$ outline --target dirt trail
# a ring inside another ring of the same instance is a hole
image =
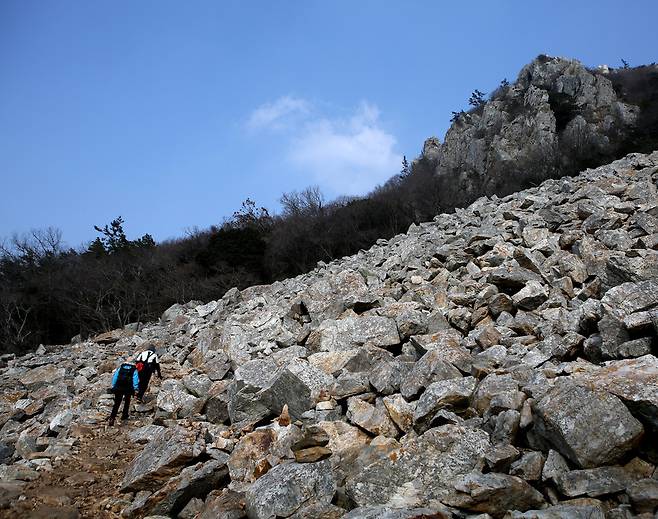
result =
[[[75,426],[71,436],[77,439],[72,455],[60,462],[54,462],[52,471],[42,472],[39,478],[26,484],[20,493],[26,499],[14,501],[9,509],[0,510],[0,518],[27,519],[65,519],[86,518],[109,519],[119,517],[120,510],[129,503],[118,499],[118,486],[123,477],[126,466],[134,457],[137,452],[127,435],[131,430],[143,425],[140,420],[131,418],[128,422],[123,424],[117,419],[117,425],[110,427],[105,424],[94,426]]]

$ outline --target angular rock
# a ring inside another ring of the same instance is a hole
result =
[[[413,420],[416,403],[408,403],[400,394],[383,397],[383,402],[390,417],[400,430],[407,434],[413,427]]]
[[[230,476],[232,481],[245,481],[249,482],[255,480],[271,468],[271,464],[268,458],[278,437],[277,433],[271,428],[263,428],[244,435],[240,440],[232,451],[228,464]]]
[[[260,397],[263,404],[265,404],[272,414],[279,414],[286,404],[291,417],[295,421],[306,411],[314,407],[316,403],[321,397],[329,395],[332,391],[335,381],[332,377],[304,360],[296,359],[277,372],[271,384],[260,392],[255,398]]]
[[[125,474],[120,487],[122,492],[152,489],[168,479],[173,475],[179,472],[180,467],[200,456],[205,450],[205,443],[201,434],[197,431],[177,427],[172,429],[167,429],[161,432],[140,452],[136,456],[126,469]]]
[[[209,495],[201,512],[197,519],[245,519],[245,504],[243,494],[225,488],[220,491],[214,491]]]
[[[512,299],[516,306],[525,310],[533,310],[540,306],[544,302],[548,299],[549,292],[541,283],[535,280],[529,280],[523,288],[513,295]]]
[[[19,378],[20,383],[30,390],[33,391],[41,387],[53,384],[62,379],[66,374],[66,370],[63,368],[59,368],[51,364],[47,364],[30,370]]]
[[[417,438],[412,438],[405,442],[404,447],[394,446],[383,448],[374,447],[362,449],[357,462],[347,475],[346,490],[349,497],[359,506],[369,506],[394,502],[399,495],[414,500],[419,507],[442,499],[452,490],[451,482],[457,477],[468,473],[481,465],[481,459],[490,446],[487,434],[483,431],[455,425],[445,425],[426,432]]]
[[[549,481],[556,482],[558,478],[570,470],[566,461],[557,451],[550,449],[542,470],[541,479],[544,482]]]
[[[476,387],[476,379],[472,377],[465,378],[445,380],[430,384],[418,401],[414,415],[414,421],[418,427],[424,427],[438,410],[443,408],[457,410],[467,407],[470,399]]]
[[[533,433],[580,467],[589,468],[615,462],[637,445],[644,431],[640,422],[635,419],[617,397],[602,391],[595,391],[568,382],[557,385],[533,406],[534,423]]]
[[[406,398],[414,398],[424,389],[434,382],[451,379],[462,378],[461,372],[453,365],[449,362],[445,360],[445,352],[438,350],[430,350],[421,357],[413,366],[411,370],[401,383],[400,388],[401,394]],[[466,349],[466,355],[470,356]]]
[[[165,427],[157,425],[147,425],[133,430],[128,434],[128,436],[131,442],[135,444],[143,444],[147,443],[157,437],[165,431]]]
[[[597,497],[602,495],[614,493],[622,491],[632,484],[635,478],[629,473],[621,467],[615,466],[607,466],[588,469],[570,471],[563,473],[556,478],[556,484],[561,493],[569,497],[582,496]]]
[[[294,514],[302,515],[306,509],[319,504],[330,505],[336,488],[332,473],[331,466],[327,460],[317,463],[308,463],[304,464],[290,463],[276,466],[250,486],[245,494],[246,510],[249,517],[255,519],[274,519],[278,517],[288,517]]]
[[[517,461],[511,464],[510,475],[518,476],[526,481],[537,481],[541,479],[544,462],[544,456],[539,452],[531,451],[523,454],[523,456]]]
[[[73,415],[72,411],[67,409],[60,412],[51,419],[49,425],[49,429],[54,432],[59,433],[68,427],[71,423],[73,419]]]
[[[541,282],[541,277],[536,273],[522,267],[506,266],[495,269],[490,272],[487,278],[487,282],[493,284],[502,289],[511,289],[522,290],[529,281]]]
[[[205,401],[190,394],[186,391],[184,385],[178,381],[173,379],[166,379],[161,385],[157,397],[157,407],[168,415],[182,417],[188,417],[201,412]]]
[[[405,508],[381,506],[367,506],[355,508],[348,513],[342,516],[345,519],[419,519],[423,518],[432,519],[451,519],[452,515],[449,511],[444,512],[436,509],[436,507],[428,508]]]
[[[255,360],[245,363],[236,370],[234,379],[229,389],[229,395],[228,412],[232,423],[249,422],[255,422],[271,414],[267,398],[260,393],[262,389],[269,387],[277,373],[277,366],[272,360]]]
[[[489,374],[478,385],[472,400],[473,407],[482,415],[492,406],[493,401],[495,405],[495,411],[499,411],[505,409],[519,409],[525,399],[525,395],[519,391],[518,383],[509,375],[503,375]]]
[[[190,500],[197,498],[205,498],[211,490],[220,487],[228,482],[228,469],[226,465],[228,455],[222,453],[222,459],[215,459],[183,469],[179,475],[171,479],[148,499],[145,506],[151,513],[168,516],[174,516],[180,513]]]
[[[406,379],[411,367],[409,363],[403,362],[396,358],[381,359],[373,368],[369,375],[369,380],[370,384],[379,395],[388,395],[399,391],[401,382]]]
[[[182,382],[187,392],[196,397],[201,398],[208,396],[208,392],[213,382],[206,374],[202,373],[203,374],[191,374],[183,377]]]
[[[495,473],[482,474],[478,473],[470,473],[455,481],[455,491],[442,501],[446,504],[471,511],[487,513],[495,517],[501,517],[507,510],[514,510],[525,511],[529,509],[540,507],[545,502],[542,494],[518,477]]]
[[[606,515],[603,507],[599,504],[576,504],[572,505],[566,504],[560,504],[543,510],[532,510],[525,512],[511,512],[505,516],[505,519],[606,519]]]
[[[634,508],[637,513],[650,513],[655,512],[658,507],[658,480],[653,478],[647,478],[638,481],[629,486],[627,491],[631,502]]]
[[[386,348],[400,343],[400,338],[395,320],[386,317],[376,316],[367,316],[325,321],[308,337],[307,345],[314,351],[345,351],[366,344]]]
[[[576,373],[573,379],[576,384],[582,385],[611,393],[623,400],[634,415],[654,430],[658,432],[658,358],[652,355],[646,355],[640,358],[608,362],[600,369],[584,373]]]
[[[395,437],[399,435],[399,432],[384,406],[374,406],[357,397],[351,397],[348,401],[347,417],[349,421],[375,435],[382,435],[388,437]]]

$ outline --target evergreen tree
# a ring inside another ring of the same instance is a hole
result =
[[[400,177],[402,178],[406,178],[411,173],[411,169],[409,163],[406,158],[406,155],[403,155],[402,165],[400,173]]]
[[[480,91],[477,88],[471,95],[469,99],[469,105],[470,105],[477,108],[485,103],[485,93]]]

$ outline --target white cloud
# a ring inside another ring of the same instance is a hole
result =
[[[290,96],[285,96],[278,99],[273,102],[264,104],[254,110],[250,115],[246,123],[246,127],[252,130],[275,129],[281,129],[285,127],[287,123],[296,116],[306,116],[310,110],[310,103],[303,99]]]
[[[363,101],[350,117],[330,117],[318,115],[319,108],[303,98],[284,96],[253,111],[245,124],[251,130],[286,130],[279,135],[286,140],[283,145],[285,155],[291,166],[307,177],[307,184],[317,184],[328,196],[353,195],[365,195],[377,185],[385,182],[393,175],[399,172],[402,156],[395,152],[396,138],[382,127],[378,107]]]
[[[396,141],[394,136],[383,129],[379,120],[379,110],[373,104],[363,103],[348,120],[324,118],[306,122],[302,131],[292,139],[289,151],[289,157],[292,163],[301,170],[307,172],[320,187],[329,189],[336,195],[359,195],[366,194],[378,184],[382,184],[399,170],[402,156],[394,152]]]

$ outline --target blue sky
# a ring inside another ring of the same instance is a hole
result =
[[[477,1],[465,2],[361,0],[220,1],[116,0],[44,1],[2,0],[0,12],[0,237],[50,225],[61,229],[68,244],[75,247],[95,236],[94,228],[122,214],[130,238],[149,232],[158,240],[177,237],[193,226],[206,227],[233,213],[247,197],[276,211],[280,194],[318,184],[328,199],[344,194],[363,194],[399,171],[401,156],[416,157],[428,135],[444,136],[452,110],[463,109],[473,88],[489,92],[505,77],[512,81],[522,66],[540,53],[578,58],[588,65],[618,65],[623,57],[633,66],[658,60],[655,21],[658,17],[658,1]]]

